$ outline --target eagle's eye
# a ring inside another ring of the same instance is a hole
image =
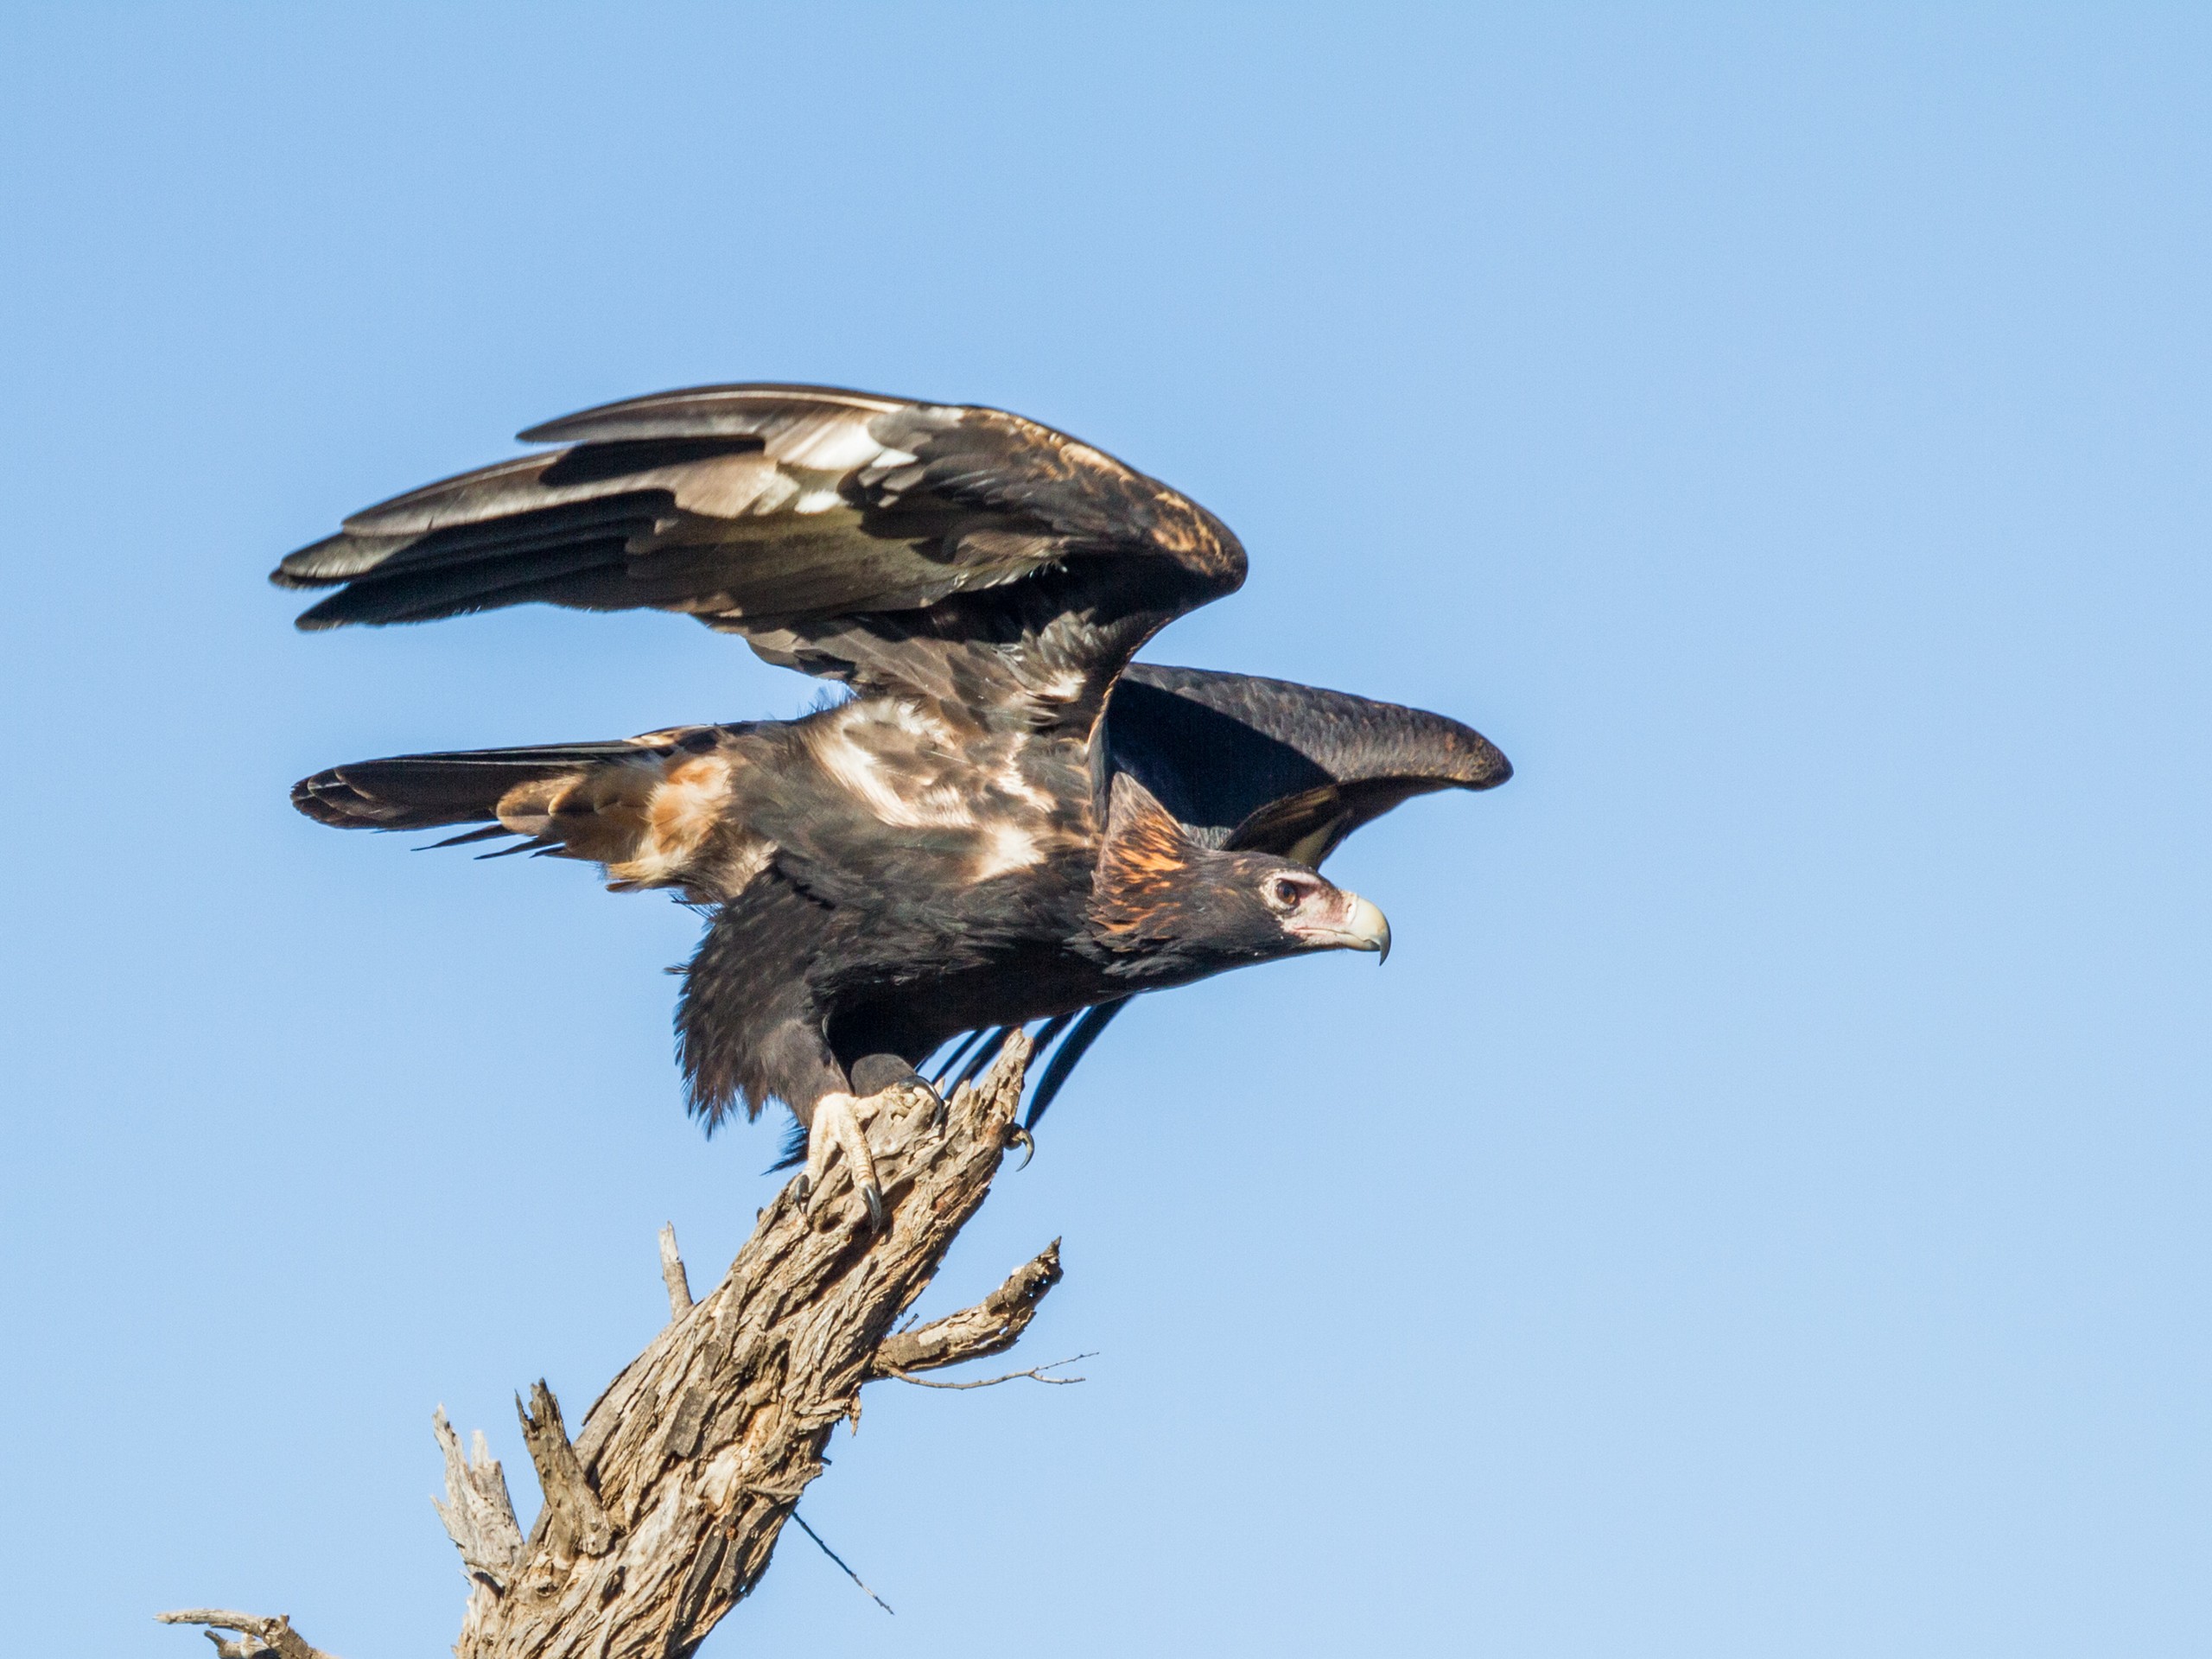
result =
[[[1294,909],[1306,895],[1305,886],[1293,878],[1279,876],[1271,880],[1268,886],[1267,895],[1271,904],[1285,911]]]

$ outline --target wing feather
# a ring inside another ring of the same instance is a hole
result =
[[[535,601],[589,609],[655,607],[683,612],[747,639],[765,658],[869,688],[938,696],[971,709],[991,725],[1092,721],[1128,657],[1165,622],[1240,585],[1246,562],[1234,535],[1196,503],[1093,448],[1021,417],[987,408],[923,404],[830,388],[745,385],[702,388],[629,400],[532,428],[522,437],[567,447],[515,459],[412,491],[347,518],[340,533],[288,556],[272,576],[283,587],[338,588],[299,619],[306,628],[422,620]]]
[[[1131,772],[1205,846],[1269,852],[1317,867],[1351,831],[1414,796],[1448,788],[1488,790],[1511,777],[1507,758],[1479,732],[1448,717],[1341,693],[1256,677],[1139,664],[1128,667],[1112,695],[1107,725],[1113,769]]]

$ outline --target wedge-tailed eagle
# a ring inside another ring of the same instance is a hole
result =
[[[1247,556],[1233,533],[1194,501],[1096,449],[1013,414],[804,385],[746,385],[677,391],[611,404],[524,431],[521,441],[556,446],[423,487],[347,518],[340,533],[283,558],[271,579],[287,588],[335,588],[297,620],[302,629],[422,621],[535,601],[597,611],[658,607],[741,636],[766,660],[845,683],[851,695],[798,719],[677,726],[626,740],[404,756],[334,767],[297,785],[294,804],[326,824],[404,830],[481,824],[439,844],[517,837],[508,849],[599,862],[613,890],[668,887],[711,916],[683,981],[676,1020],[691,1109],[712,1127],[741,1101],[750,1116],[779,1098],[804,1126],[809,1181],[842,1155],[875,1220],[882,1210],[862,1125],[872,1095],[919,1082],[917,1068],[963,1035],[971,1070],[993,1051],[988,1036],[1039,1020],[1039,1046],[1060,1039],[1028,1109],[1033,1126],[1077,1058],[1130,996],[1277,957],[1335,948],[1386,953],[1391,936],[1380,910],[1317,873],[1351,831],[1417,793],[1502,784],[1510,766],[1478,732],[1446,717],[1272,679],[1130,661],[1164,624],[1241,586]]]

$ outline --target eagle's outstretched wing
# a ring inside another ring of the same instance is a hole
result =
[[[353,516],[340,534],[289,556],[271,576],[282,587],[338,588],[300,617],[302,628],[424,620],[534,601],[589,609],[668,608],[742,635],[767,659],[874,690],[939,696],[993,725],[1087,727],[1128,658],[1161,625],[1241,585],[1246,556],[1227,527],[1186,498],[1090,447],[1012,414],[809,386],[736,385],[665,393],[605,406],[528,430],[522,440],[565,445],[432,485]]]
[[[1412,797],[1447,788],[1485,790],[1507,781],[1512,770],[1504,755],[1478,731],[1445,715],[1261,677],[1141,664],[1127,670],[1110,702],[1107,731],[1113,769],[1130,772],[1203,845],[1270,853],[1316,867],[1352,831]]]
[[[1508,780],[1512,769],[1505,756],[1478,731],[1444,715],[1261,677],[1134,663],[1122,673],[1109,702],[1106,729],[1110,769],[1131,772],[1205,846],[1270,853],[1317,867],[1355,830],[1414,796],[1449,788],[1487,790]],[[1034,1126],[1084,1054],[1128,1001],[1100,1003],[1039,1033],[1038,1052],[1056,1035],[1061,1044],[1041,1071],[1024,1122]]]

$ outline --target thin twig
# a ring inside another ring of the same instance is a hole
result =
[[[1081,1376],[1063,1377],[1048,1376],[1044,1373],[1096,1356],[1096,1350],[993,1378],[956,1382],[931,1381],[899,1370],[889,1374],[901,1382],[926,1388],[951,1390],[963,1390],[985,1388],[1015,1380],[1029,1379],[1056,1387],[1083,1382],[1088,1379]]]
[[[855,1584],[888,1614],[895,1615],[894,1611],[861,1580],[859,1576],[814,1530],[794,1509],[790,1512],[790,1517]]]

